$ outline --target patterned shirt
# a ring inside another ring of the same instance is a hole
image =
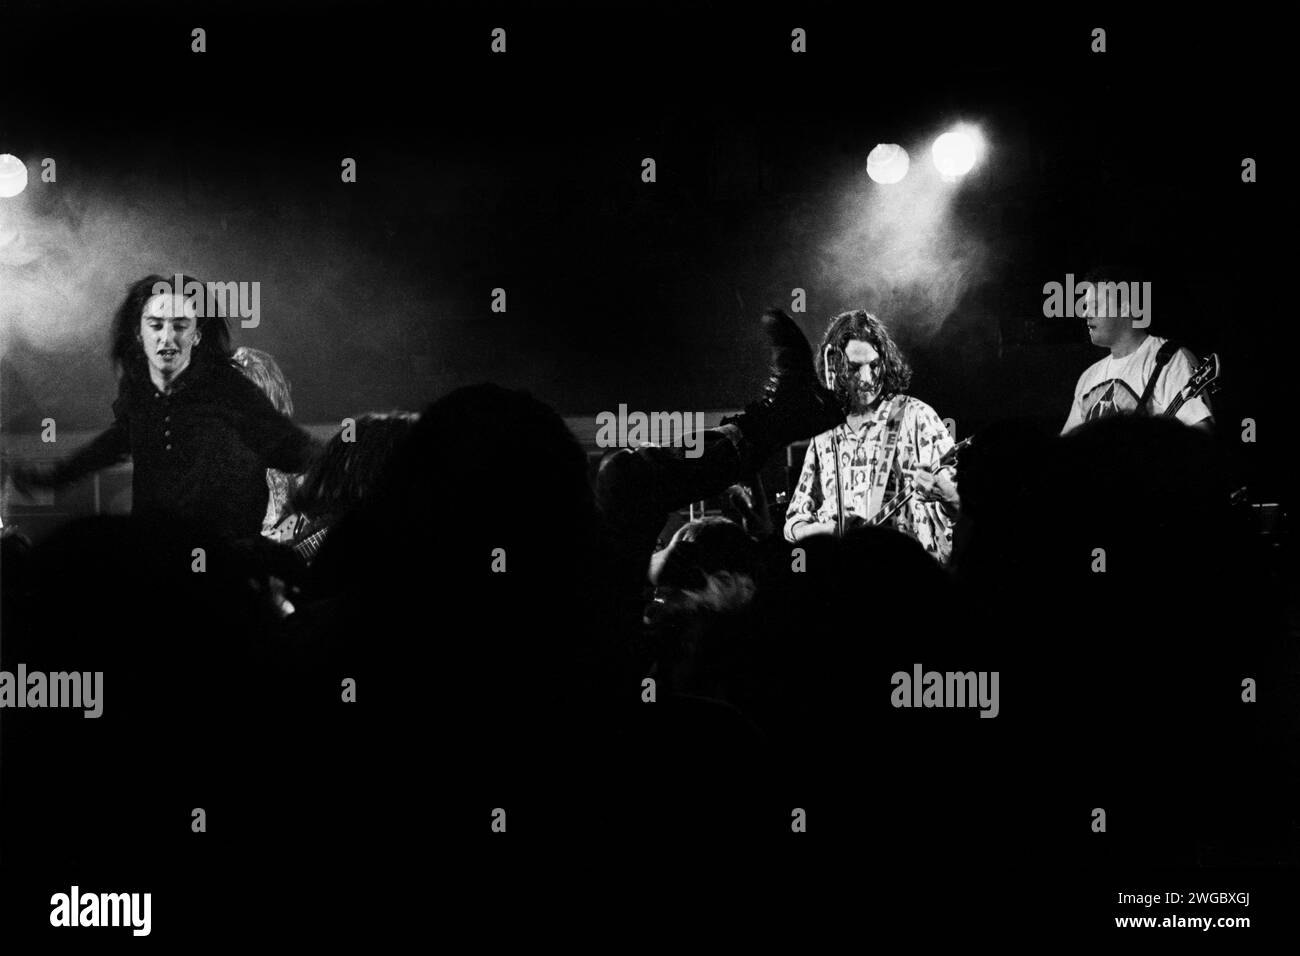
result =
[[[923,465],[934,470],[939,460],[955,443],[939,415],[928,404],[903,394],[883,402],[853,431],[846,423],[810,441],[796,489],[789,505],[784,530],[786,540],[794,542],[793,530],[801,524],[836,520],[834,436],[838,436],[841,478],[845,511],[872,521],[899,493],[911,488],[906,474]],[[926,502],[915,496],[887,524],[917,539],[937,560],[946,564],[951,552],[953,521],[940,502]]]

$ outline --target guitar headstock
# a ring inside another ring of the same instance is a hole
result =
[[[961,452],[970,446],[975,441],[975,436],[971,435],[952,446],[941,458],[938,467],[941,468],[956,462]]]
[[[1201,362],[1192,374],[1183,390],[1185,400],[1189,401],[1203,393],[1211,393],[1218,388],[1218,382],[1221,371],[1221,365],[1217,353],[1212,353]]]

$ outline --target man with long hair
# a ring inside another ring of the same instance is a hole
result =
[[[193,290],[207,288],[201,283],[178,276],[177,285],[162,276],[151,275],[131,284],[114,320],[110,353],[119,381],[113,424],[86,446],[53,468],[18,468],[13,475],[16,488],[60,486],[131,457],[133,464],[133,516],[151,522],[175,522],[228,539],[253,539],[259,536],[267,506],[266,468],[295,473],[306,470],[317,446],[313,439],[273,406],[265,394],[233,365],[228,326],[223,316],[206,314]]]
[[[943,422],[928,404],[906,394],[912,371],[880,319],[862,309],[836,315],[830,322],[817,357],[818,369],[848,414],[845,423],[815,437],[809,445],[784,527],[785,538],[792,543],[810,535],[835,531],[842,508],[846,527],[879,521],[890,502],[914,489],[914,497],[887,520],[889,524],[918,540],[940,563],[947,563],[959,500],[952,469],[937,469],[940,458],[955,444]]]

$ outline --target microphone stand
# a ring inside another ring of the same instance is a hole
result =
[[[836,488],[836,529],[837,537],[843,538],[845,531],[845,519],[843,503],[843,489],[840,470],[838,424],[832,431],[831,436]],[[834,378],[830,363],[830,354],[832,346],[829,342],[824,352],[824,375],[826,387],[833,392],[834,388]]]

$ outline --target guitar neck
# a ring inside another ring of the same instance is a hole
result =
[[[1217,353],[1212,353],[1194,371],[1188,384],[1181,388],[1169,406],[1156,417],[1174,417],[1183,405],[1205,393],[1211,392],[1218,386],[1219,360]]]
[[[873,524],[882,524],[889,519],[914,497],[915,491],[912,487],[907,490],[899,492],[888,502],[883,505],[873,520]],[[955,463],[961,452],[973,442],[974,436],[972,435],[952,446],[940,459],[934,467],[934,471],[938,471]]]
[[[318,552],[329,529],[327,526],[319,530],[293,546],[293,550],[306,561],[310,561]]]
[[[936,470],[946,467],[955,463],[960,455],[974,440],[973,435],[954,444],[948,451],[944,453],[935,469]]]

